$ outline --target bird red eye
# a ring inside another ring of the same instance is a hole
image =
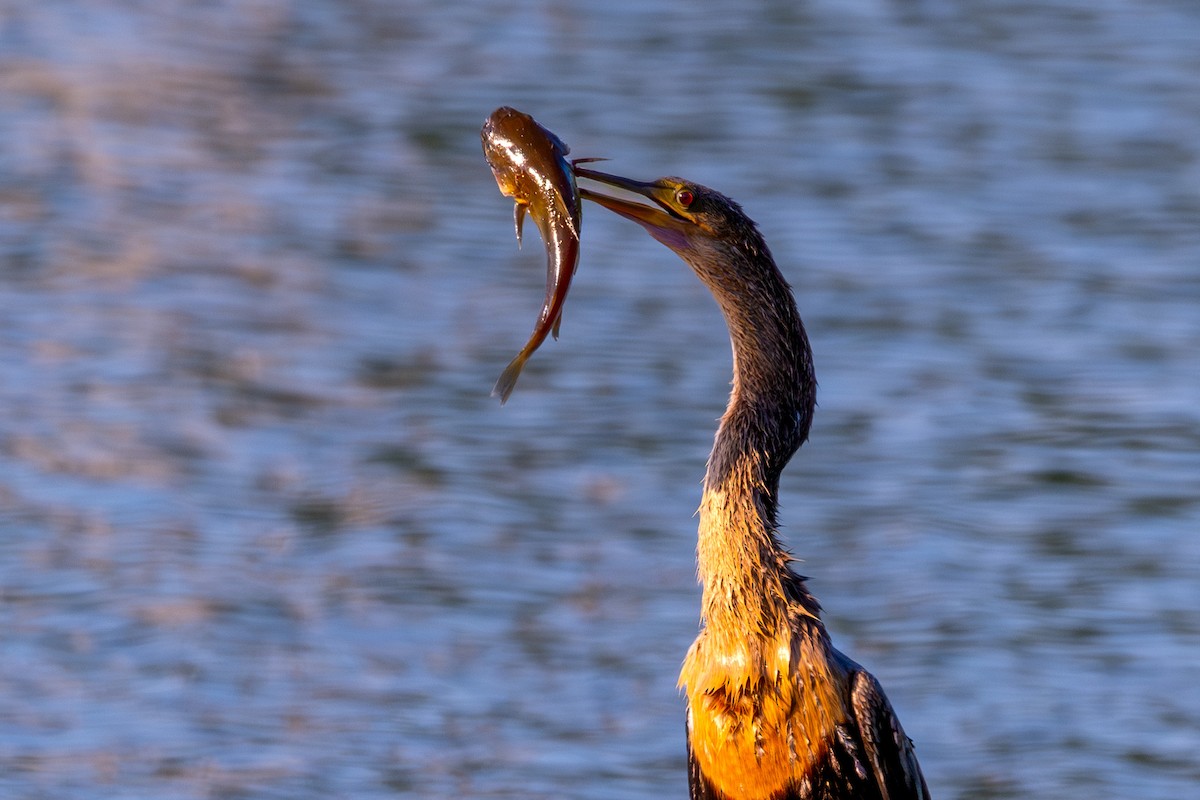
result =
[[[686,189],[679,189],[676,194],[676,200],[679,205],[685,208],[689,207],[695,199],[693,192]]]

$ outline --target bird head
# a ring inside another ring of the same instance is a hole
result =
[[[699,251],[711,251],[716,245],[741,250],[744,256],[754,257],[765,248],[756,228],[735,201],[708,187],[677,177],[665,177],[652,181],[640,181],[583,168],[575,167],[576,176],[632,193],[650,200],[651,204],[609,195],[580,187],[581,196],[641,225],[656,239],[689,262],[696,258]]]

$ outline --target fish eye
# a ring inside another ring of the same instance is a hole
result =
[[[688,208],[694,201],[695,197],[693,192],[687,189],[679,189],[676,193],[675,198],[677,203],[684,208]]]

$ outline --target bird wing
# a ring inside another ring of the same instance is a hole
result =
[[[854,675],[851,696],[853,710],[868,761],[879,787],[883,800],[929,800],[929,793],[913,749],[913,744],[904,731],[878,681],[864,669]]]

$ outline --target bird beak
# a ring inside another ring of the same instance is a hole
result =
[[[673,197],[674,187],[662,181],[643,182],[575,166],[576,176],[621,189],[647,198],[657,205],[649,205],[580,188],[580,195],[607,208],[612,211],[643,226],[654,238],[676,252],[689,249],[689,235],[695,231],[697,226],[672,210],[668,201]]]

